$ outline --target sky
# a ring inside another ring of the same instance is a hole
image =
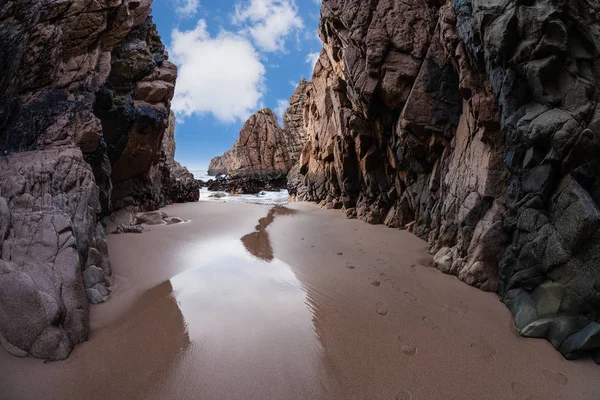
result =
[[[169,60],[178,65],[178,76],[172,108],[178,118],[175,132],[177,160],[192,170],[205,169],[212,158],[231,148],[237,138],[243,124],[251,114],[263,108],[270,108],[280,117],[287,107],[289,98],[302,77],[309,79],[322,45],[317,33],[321,0],[154,0],[152,16],[169,54]]]

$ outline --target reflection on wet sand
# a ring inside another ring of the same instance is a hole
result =
[[[67,361],[43,364],[33,359],[25,359],[11,365],[11,371],[18,380],[0,385],[3,389],[0,399],[58,399],[85,398],[89,400],[103,400],[107,398],[122,399],[145,399],[152,389],[151,384],[169,373],[176,361],[190,344],[186,325],[182,314],[172,293],[171,283],[167,281],[149,290],[141,296],[132,307],[124,312],[120,318],[103,328],[93,332],[91,340],[78,347]],[[4,367],[8,360],[3,353],[0,365]]]
[[[113,265],[118,282],[108,303],[93,308],[91,340],[77,347],[68,361],[46,364],[34,359],[18,359],[0,352],[0,400],[104,399],[183,400],[251,399],[270,400],[292,399],[331,400],[399,399],[426,400],[469,399],[551,399],[574,400],[600,398],[597,367],[585,362],[565,362],[549,343],[519,338],[508,310],[495,298],[423,264],[427,244],[410,234],[346,219],[341,213],[323,211],[313,205],[297,204],[269,211],[264,207],[206,202],[169,207],[165,211],[189,219],[191,223],[157,227],[141,235],[129,234],[109,237]],[[278,216],[295,214],[293,218]]]
[[[189,331],[191,345],[180,358],[174,371],[155,387],[153,399],[167,398],[176,390],[187,399],[195,395],[203,399],[313,399],[328,398],[330,381],[322,362],[322,347],[315,333],[306,293],[288,265],[275,258],[264,260],[251,257],[240,244],[226,240],[210,242],[210,250],[197,268],[185,272],[171,279],[175,294]],[[266,239],[260,243],[268,243],[268,234],[265,229],[272,222],[275,215],[290,215],[283,209],[272,209],[266,218],[262,218],[255,233]]]
[[[259,224],[255,228],[256,231],[246,235],[240,239],[246,248],[253,256],[266,261],[270,261],[274,259],[273,252],[267,228],[273,222],[276,215],[294,215],[297,211],[284,207],[275,207],[270,209],[267,216],[259,220]]]

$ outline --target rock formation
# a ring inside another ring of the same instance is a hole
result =
[[[304,110],[306,106],[306,100],[307,90],[309,83],[306,79],[302,78],[289,101],[289,106],[282,117],[283,123],[283,127],[287,141],[287,151],[289,155],[289,159],[293,161],[291,164],[292,168],[300,158],[301,153],[308,139],[308,134],[304,122]]]
[[[220,156],[217,156],[211,159],[208,169],[207,174],[210,176],[215,176],[220,175],[227,174],[227,168],[225,164],[224,155]]]
[[[199,195],[200,185],[191,172],[174,159],[176,146],[175,137],[175,130],[176,120],[175,115],[171,113],[168,126],[163,137],[160,148],[161,153],[159,163],[161,175],[161,204],[170,203],[175,203],[194,202],[199,200]]]
[[[600,261],[600,173],[600,131],[598,97],[600,40],[597,2],[582,0],[569,2],[500,0],[492,2],[473,0],[436,1],[346,0],[323,0],[319,33],[324,45],[307,92],[304,121],[309,140],[288,178],[290,193],[300,200],[317,201],[330,208],[343,207],[348,217],[408,230],[429,241],[437,268],[483,290],[496,291],[515,316],[516,325],[524,336],[545,337],[568,359],[592,352],[600,358]]]
[[[87,340],[89,333],[88,302],[103,302],[109,291],[111,271],[102,218],[113,210],[129,205],[152,209],[171,201],[192,199],[191,195],[180,195],[164,172],[172,158],[172,135],[165,138],[177,68],[170,62],[150,17],[150,0],[122,0],[109,2],[98,0],[43,0],[28,2],[8,0],[0,6],[0,166],[0,342],[11,354],[61,360],[68,356],[74,345]],[[184,176],[176,167],[171,177]]]
[[[291,98],[289,107],[284,114],[283,118],[284,128],[280,127],[275,114],[269,109],[263,109],[252,115],[242,127],[238,139],[232,148],[221,156],[217,156],[211,160],[208,171],[209,175],[227,174],[237,176],[255,176],[262,177],[267,176],[286,175],[297,162],[307,138],[306,131],[304,127],[303,112],[306,100],[306,89],[308,82],[303,78]]]

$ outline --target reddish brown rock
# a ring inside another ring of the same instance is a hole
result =
[[[238,139],[232,148],[221,156],[217,156],[211,160],[208,171],[209,175],[226,174],[240,176],[269,176],[286,175],[297,162],[307,139],[307,135],[303,117],[306,98],[307,81],[302,79],[291,98],[289,107],[283,115],[283,130],[279,125],[276,115],[269,109],[260,110],[249,118],[241,129]]]
[[[293,158],[289,151],[297,143],[289,137],[286,131],[279,126],[276,115],[269,109],[263,109],[251,116],[242,127],[238,139],[231,149],[218,158],[211,161],[210,172],[221,171],[218,167],[224,166],[228,174],[241,176],[252,175],[269,175],[286,174],[297,160]]]
[[[207,173],[211,176],[215,176],[223,174],[227,174],[227,168],[225,162],[225,155],[221,156],[217,156],[211,159],[208,169]]]
[[[449,5],[439,1],[323,0],[319,33],[324,45],[308,89],[303,121],[309,138],[299,161],[288,176],[289,192],[300,200],[316,201],[328,207],[341,200],[348,216],[411,231],[430,243],[436,266],[470,284],[499,294],[513,312],[517,326],[528,336],[547,337],[566,357],[574,358],[586,353],[600,352],[598,339],[600,286],[599,195],[600,163],[594,153],[599,147],[597,90],[600,79],[594,54],[600,50],[598,10],[591,3],[538,1],[534,6],[509,0],[493,2],[454,0]]]

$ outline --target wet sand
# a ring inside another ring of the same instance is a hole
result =
[[[600,400],[600,369],[589,360],[566,361],[546,341],[519,338],[509,313],[494,294],[484,293],[428,267],[426,244],[408,233],[348,220],[338,211],[324,211],[311,204],[292,204],[286,209],[236,203],[202,203],[168,206],[165,212],[191,221],[187,223],[154,227],[142,234],[109,235],[109,247],[116,284],[108,303],[92,307],[90,341],[78,346],[67,361],[48,363],[29,358],[17,359],[0,350],[0,400],[33,399],[383,399],[411,400],[518,399]]]

